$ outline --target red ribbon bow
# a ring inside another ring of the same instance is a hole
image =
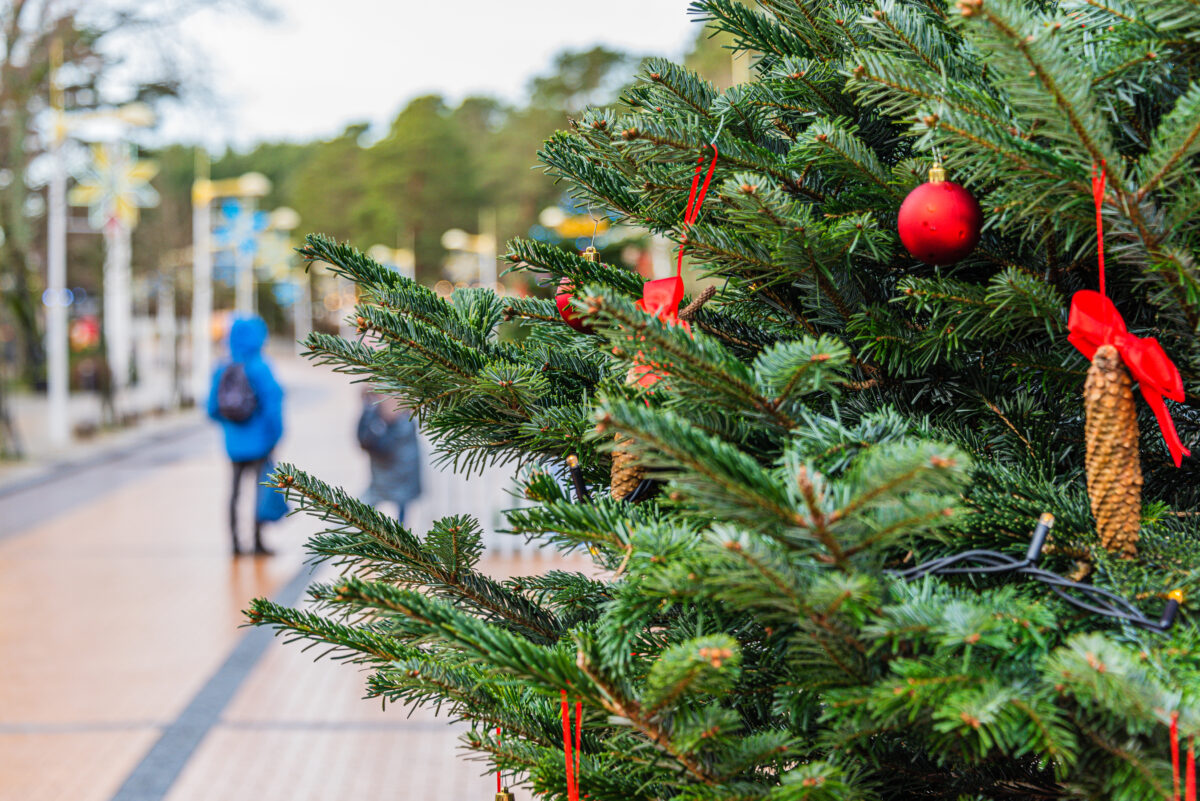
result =
[[[1164,397],[1180,402],[1184,401],[1184,392],[1180,373],[1156,339],[1149,337],[1142,338],[1129,333],[1123,319],[1111,300],[1097,291],[1082,290],[1075,293],[1072,300],[1068,324],[1070,342],[1090,361],[1098,347],[1105,344],[1114,346],[1136,380],[1143,396],[1154,412],[1167,445],[1176,466],[1181,466],[1182,457],[1192,453],[1181,442],[1164,401]]]
[[[637,302],[637,308],[646,313],[653,315],[669,325],[682,325],[690,334],[690,324],[678,317],[678,309],[684,294],[684,282],[679,275],[650,281],[644,283],[643,298]],[[640,351],[631,372],[638,385],[647,388],[653,385],[666,376],[665,371],[658,366],[642,361]]]
[[[652,314],[670,325],[681,324],[688,328],[687,322],[679,319],[678,314],[678,308],[683,299],[684,291],[684,283],[681,277],[676,276],[648,281],[644,284],[643,297],[637,302],[637,308],[646,313]]]

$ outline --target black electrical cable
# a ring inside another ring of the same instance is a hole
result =
[[[1178,590],[1168,593],[1168,601],[1161,616],[1157,619],[1149,618],[1131,602],[1109,590],[1069,579],[1036,566],[1055,518],[1047,513],[1041,516],[1032,536],[1030,545],[1024,558],[1019,559],[1011,555],[988,550],[972,550],[937,558],[910,568],[887,572],[907,582],[928,575],[994,575],[1012,572],[1028,576],[1045,584],[1062,600],[1088,612],[1124,621],[1149,630],[1164,632],[1170,629],[1176,620],[1183,596]]]

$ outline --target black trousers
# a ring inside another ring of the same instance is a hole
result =
[[[265,466],[267,458],[252,461],[232,462],[232,488],[229,511],[230,529],[234,553],[240,552],[238,534],[238,503],[241,485],[244,481],[244,474],[248,472],[250,476],[252,489],[255,494],[256,506],[259,479]],[[261,526],[255,512],[253,525],[254,545],[256,549],[262,549]]]

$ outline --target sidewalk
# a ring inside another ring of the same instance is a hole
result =
[[[302,565],[304,539],[318,527],[310,517],[292,516],[268,531],[267,539],[280,553],[271,559],[229,559],[225,515],[228,470],[214,430],[194,419],[148,443],[126,443],[122,456],[0,496],[0,522],[26,519],[0,531],[0,732],[0,801],[153,801],[302,799],[354,795],[398,799],[487,797],[493,781],[457,750],[458,731],[422,709],[414,714],[362,700],[365,673],[340,662],[311,660],[318,652],[273,640],[265,630],[241,629],[241,611],[256,594],[294,603],[311,577]],[[276,454],[354,492],[365,486],[367,466],[352,436],[360,407],[357,386],[323,368],[281,358],[276,362],[287,391],[287,436]],[[468,482],[428,470],[425,497],[411,508],[410,523],[420,533],[435,516],[466,511],[488,518],[512,503],[504,470]],[[499,575],[563,566],[558,562],[490,558],[485,567]]]
[[[98,432],[90,438],[73,440],[67,447],[53,448],[48,441],[46,414],[46,400],[44,396],[17,395],[11,398],[13,417],[24,453],[24,459],[0,462],[0,496],[12,488],[78,466],[92,463],[106,455],[170,436],[182,429],[201,426],[206,419],[200,410],[190,409],[143,417],[137,425]],[[99,419],[99,398],[85,393],[75,393],[70,398],[71,418],[72,422]]]
[[[0,486],[36,474],[45,466],[78,461],[120,443],[136,442],[144,435],[172,428],[184,422],[198,422],[203,415],[195,410],[170,410],[174,393],[170,368],[157,359],[146,358],[141,365],[142,377],[138,384],[124,389],[122,408],[139,414],[138,424],[132,426],[100,430],[100,424],[104,417],[101,395],[94,391],[76,391],[69,393],[67,406],[68,428],[73,439],[65,446],[56,446],[49,440],[49,400],[44,393],[17,392],[9,395],[7,400],[16,438],[23,455],[22,459],[0,462]],[[95,432],[92,436],[80,438],[75,433],[81,427]]]

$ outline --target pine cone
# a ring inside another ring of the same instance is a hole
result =
[[[1137,416],[1131,380],[1116,348],[1105,344],[1096,351],[1085,382],[1086,438],[1086,460],[1088,491],[1101,543],[1109,552],[1119,552],[1126,558],[1134,558],[1140,528],[1142,477],[1139,457]]]
[[[621,443],[630,439],[621,435],[616,435],[617,449],[613,452],[610,485],[611,496],[615,499],[622,500],[627,499],[637,487],[644,476],[644,469],[634,464],[634,457],[632,453],[619,447]]]

